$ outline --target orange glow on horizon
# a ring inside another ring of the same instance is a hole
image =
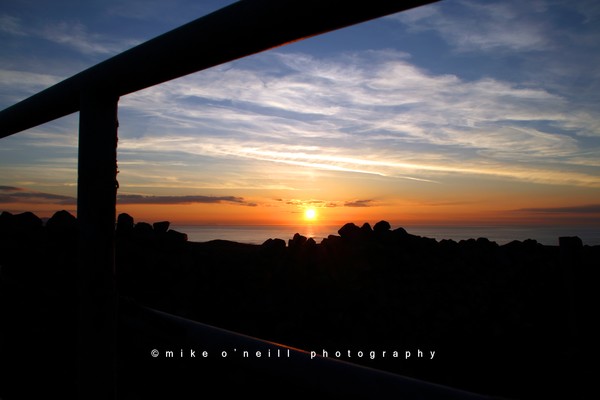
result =
[[[132,216],[136,222],[148,222],[169,221],[175,225],[284,226],[340,226],[349,222],[361,225],[366,222],[372,225],[382,220],[388,221],[393,227],[424,225],[434,226],[523,225],[595,225],[600,219],[600,213],[552,212],[544,212],[545,208],[559,207],[563,204],[568,205],[568,201],[542,201],[534,197],[519,201],[508,196],[491,201],[486,198],[462,202],[443,201],[429,203],[415,199],[410,200],[390,198],[369,202],[354,202],[352,206],[341,201],[329,200],[317,201],[313,199],[292,201],[274,197],[251,198],[242,204],[231,202],[165,204],[117,204],[117,214],[126,213]],[[42,218],[49,218],[56,212],[64,209],[76,216],[76,207],[49,203],[10,203],[6,202],[0,211],[7,211],[14,214],[29,211]],[[587,199],[578,200],[579,204],[592,203]]]

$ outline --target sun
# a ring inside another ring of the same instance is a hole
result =
[[[308,221],[313,221],[316,219],[317,215],[316,210],[313,208],[309,208],[305,210],[304,215],[304,219]]]

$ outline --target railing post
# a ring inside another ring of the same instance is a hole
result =
[[[118,126],[117,113],[118,96],[104,93],[100,90],[84,89],[81,96],[79,132],[78,183],[77,217],[80,229],[78,279],[79,310],[78,333],[78,397],[88,399],[116,399],[116,322],[117,300],[115,278],[115,231],[117,183],[116,178],[117,130]]]

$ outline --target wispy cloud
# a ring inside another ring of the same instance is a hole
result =
[[[462,144],[457,131],[450,135],[445,127],[474,129],[480,127],[489,131],[499,126],[517,126],[524,122],[543,122],[578,130],[592,129],[582,124],[599,122],[582,120],[564,114],[570,110],[567,100],[542,89],[525,88],[488,78],[473,82],[466,82],[453,75],[432,75],[405,61],[402,56],[391,52],[373,52],[353,55],[350,60],[321,60],[299,54],[298,58],[304,59],[305,71],[279,76],[289,65],[290,55],[265,55],[274,70],[279,65],[279,71],[254,70],[246,67],[213,70],[125,98],[122,104],[127,107],[133,107],[155,118],[165,115],[163,122],[175,123],[172,129],[194,127],[202,133],[210,133],[208,121],[219,119],[218,129],[225,131],[237,128],[237,135],[261,135],[283,139],[294,135],[295,140],[318,137],[322,141],[327,141],[330,134],[334,139],[369,139],[374,133],[388,133],[388,137],[408,141],[412,139],[434,143],[439,141],[445,144]],[[322,69],[327,69],[327,80],[318,75]],[[338,64],[334,67],[330,65],[320,68],[319,64]],[[196,107],[208,101],[207,107]],[[439,131],[430,128],[440,126]]]
[[[170,26],[175,27],[191,20],[202,16],[235,2],[235,0],[219,0],[218,2],[208,1],[197,2],[199,1],[173,0],[166,2],[159,0],[129,0],[125,3],[121,2],[116,2],[108,5],[107,13],[112,17],[114,16],[131,20],[136,20],[147,21],[156,24],[166,24]],[[173,9],[185,10],[183,19],[182,14],[174,13]]]
[[[312,199],[307,200],[297,199],[285,200],[285,204],[297,207],[303,209],[307,207],[326,208],[334,208],[342,206],[346,203],[350,203],[347,201],[334,200]],[[283,199],[278,199],[275,201],[283,202]]]
[[[329,171],[417,181],[427,184],[443,183],[451,176],[479,175],[537,183],[599,187],[600,117],[591,110],[581,107],[577,99],[555,88],[549,90],[542,79],[516,82],[489,77],[469,80],[450,73],[434,73],[417,66],[407,53],[392,50],[362,51],[320,57],[277,50],[237,61],[123,97],[120,102],[119,162],[123,171],[119,179],[137,187],[156,187],[188,189],[217,188],[274,188],[294,190],[300,180],[279,179],[306,170]],[[527,3],[525,13],[516,13],[513,2],[482,4],[470,1],[458,1],[447,7],[441,3],[395,15],[412,30],[439,31],[455,48],[464,51],[526,51],[549,48],[547,21],[541,18],[532,23],[527,19],[544,11],[543,3]],[[97,34],[80,22],[55,22],[42,27],[26,27],[11,16],[5,28],[28,35],[38,35],[84,54],[104,55],[118,50],[128,42]],[[57,77],[3,69],[0,73],[0,87],[5,94],[21,82],[33,92],[56,81]],[[55,136],[40,130],[29,143],[33,147],[76,147],[76,134]],[[155,159],[154,166],[141,161]],[[477,20],[470,20],[472,14],[480,15]],[[179,166],[173,160],[184,160]]]
[[[0,204],[21,203],[45,203],[63,205],[72,205],[76,204],[76,199],[72,197],[48,193],[33,191],[22,188],[11,186],[0,186]]]
[[[125,39],[103,33],[91,32],[86,25],[79,21],[51,21],[44,24],[36,24],[24,25],[20,18],[10,15],[4,14],[0,16],[0,32],[10,35],[23,37],[28,36],[52,42],[75,50],[85,55],[105,55],[116,54],[128,48],[140,43],[140,41],[135,39]]]
[[[49,41],[69,47],[86,55],[109,55],[116,54],[133,46],[140,43],[137,40],[114,38],[104,34],[89,32],[86,26],[79,22],[71,22],[63,21],[53,24],[47,25],[37,34]]]
[[[21,188],[16,187],[12,186],[0,186],[0,191],[9,192],[20,192],[24,190]]]
[[[0,107],[4,106],[7,107],[48,87],[60,81],[60,77],[54,75],[7,69],[0,69]]]
[[[538,213],[559,214],[600,214],[600,204],[589,204],[587,205],[581,205],[561,207],[553,207],[531,208],[526,208],[517,210],[517,211]]]
[[[322,208],[353,207],[355,208],[372,207],[379,205],[377,201],[373,199],[364,199],[342,200],[305,199],[290,199],[285,201],[285,204],[293,206],[302,209],[309,207]],[[283,201],[282,199],[277,201]]]
[[[247,200],[241,197],[231,196],[214,196],[192,195],[168,196],[142,195],[132,194],[117,194],[117,203],[122,205],[141,204],[169,205],[188,204],[220,204],[224,203],[255,207],[256,203]],[[0,204],[17,203],[42,203],[64,205],[74,205],[78,202],[75,197],[54,194],[36,191],[14,186],[0,186]]]
[[[0,31],[11,35],[20,36],[27,36],[26,32],[22,25],[21,19],[17,17],[5,14],[1,14],[0,17]]]
[[[346,207],[372,207],[375,205],[374,200],[368,199],[364,199],[366,200],[357,200],[345,202],[344,205]]]
[[[452,75],[435,75],[411,65],[405,54],[391,51],[370,51],[348,54],[340,58],[316,58],[304,54],[268,53],[247,62],[236,62],[129,96],[121,102],[127,113],[143,113],[151,123],[144,127],[145,134],[133,133],[124,137],[120,145],[129,151],[172,151],[230,159],[251,159],[326,170],[364,173],[435,182],[439,180],[439,174],[483,174],[536,182],[599,186],[594,172],[564,168],[573,161],[586,162],[579,137],[598,135],[599,116],[578,112],[568,98],[533,85],[529,87],[489,78],[469,82]]]
[[[438,32],[441,37],[450,43],[459,51],[494,51],[503,50],[520,51],[543,50],[549,46],[548,35],[549,28],[540,20],[539,15],[544,12],[546,7],[543,2],[535,1],[526,3],[514,1],[488,2],[466,1],[455,1],[450,4],[438,4],[427,7],[423,7],[397,14],[392,17],[407,25],[412,30],[418,32],[429,30]],[[532,14],[538,14],[538,18],[531,18]]]
[[[256,206],[256,203],[249,202],[240,197],[230,196],[207,196],[195,195],[173,196],[134,195],[132,194],[121,194],[117,196],[117,204],[156,204],[165,205],[188,204],[200,203],[205,204],[227,203],[250,206]]]

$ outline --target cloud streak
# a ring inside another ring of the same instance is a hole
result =
[[[138,41],[129,39],[124,40],[113,38],[107,35],[89,32],[87,27],[79,22],[72,22],[62,21],[57,23],[46,26],[35,34],[40,37],[57,44],[71,48],[85,55],[103,55],[116,54],[139,43]]]
[[[600,214],[600,204],[589,204],[587,205],[570,206],[562,207],[554,207],[532,208],[526,208],[517,210],[517,211],[537,213],[558,214],[580,214],[584,215],[591,214]]]
[[[121,194],[117,196],[117,204],[143,204],[166,205],[189,204],[220,204],[225,203],[249,206],[256,206],[256,203],[249,202],[240,197],[230,196],[207,196],[195,195],[173,196],[134,195],[132,194]]]
[[[213,196],[191,195],[163,196],[128,194],[117,194],[117,204],[124,205],[173,205],[196,204],[229,204],[255,207],[256,203],[248,201],[241,197],[231,196]],[[23,188],[11,186],[0,186],[0,204],[21,203],[42,203],[64,205],[76,205],[78,200],[74,197],[34,191]]]
[[[368,199],[364,200],[357,200],[345,202],[344,205],[346,207],[356,207],[360,208],[365,207],[373,207],[374,205],[374,200]]]
[[[10,69],[0,69],[0,102],[7,107],[48,87],[60,81],[60,77],[48,74],[14,70]]]
[[[85,55],[103,55],[116,54],[133,46],[139,44],[139,40],[117,38],[105,34],[90,32],[86,25],[78,21],[52,21],[41,25],[37,24],[33,25],[25,25],[20,18],[6,14],[0,15],[0,32],[10,35],[20,37],[33,37],[44,40],[73,49]]]
[[[68,196],[33,191],[22,188],[10,186],[0,186],[0,204],[23,203],[28,203],[32,204],[39,203],[45,203],[63,205],[76,205],[76,199],[72,197]]]
[[[488,52],[501,50],[520,51],[537,51],[545,49],[549,46],[548,35],[549,27],[539,19],[539,15],[543,15],[546,7],[542,2],[530,2],[526,4],[512,1],[505,1],[496,3],[469,1],[454,1],[451,8],[440,5],[419,8],[395,15],[391,17],[407,25],[413,32],[434,31],[460,51],[484,51]],[[531,18],[536,14],[538,18]]]
[[[5,14],[1,14],[0,17],[0,31],[11,35],[18,36],[27,36],[27,34],[23,28],[20,18]]]

